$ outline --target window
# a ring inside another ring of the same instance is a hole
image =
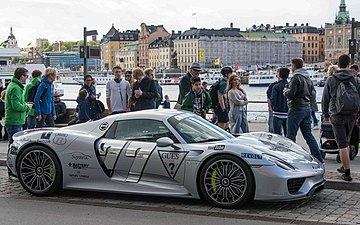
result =
[[[177,139],[170,131],[163,122],[155,120],[145,119],[140,119],[136,120],[125,120],[116,122],[109,130],[105,136],[108,138],[113,138],[121,140],[132,140],[148,142],[156,142],[156,140],[162,137],[168,137],[172,139],[176,143],[180,143]]]

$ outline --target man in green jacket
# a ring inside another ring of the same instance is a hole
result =
[[[32,87],[36,84],[41,82],[41,78],[42,72],[39,70],[34,70],[32,73],[32,81],[25,86],[24,97],[24,102],[28,102],[28,93],[31,87]],[[27,127],[27,129],[31,129],[35,128],[36,118],[35,114],[35,110],[33,107],[28,113],[26,121]]]
[[[5,126],[7,130],[9,139],[8,155],[10,147],[13,142],[13,135],[17,132],[21,131],[23,126],[26,121],[26,114],[32,107],[34,103],[25,103],[23,93],[24,89],[24,85],[23,85],[28,77],[28,71],[22,67],[18,67],[15,71],[12,79],[9,85],[6,90],[5,103]],[[14,177],[8,169],[9,178],[14,180]]]
[[[186,94],[182,102],[181,110],[182,109],[188,111],[190,111],[204,118],[205,119],[206,118],[206,114],[211,107],[211,98],[208,92],[203,89],[202,90],[201,81],[199,77],[192,77],[191,79],[192,89],[190,92]]]

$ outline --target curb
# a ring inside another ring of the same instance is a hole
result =
[[[347,182],[339,180],[333,179],[327,179],[325,185],[325,189],[345,190],[352,191],[360,191],[360,183],[358,182]],[[0,166],[6,166],[6,159],[0,159]]]

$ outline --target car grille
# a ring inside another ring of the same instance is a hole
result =
[[[294,179],[289,179],[287,182],[288,190],[290,194],[294,194],[294,193],[298,192],[298,191],[301,187],[303,184],[305,180],[305,178],[296,178]]]

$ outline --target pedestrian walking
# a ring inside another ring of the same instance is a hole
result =
[[[149,109],[153,109],[154,107],[154,102],[158,95],[158,93],[156,89],[155,82],[150,78],[146,76],[145,75],[142,69],[136,67],[133,71],[133,78],[137,80],[134,84],[132,96],[133,96],[133,100],[132,107],[131,111],[135,111]]]
[[[15,69],[13,78],[12,79],[6,90],[5,101],[5,126],[7,130],[9,139],[8,151],[8,155],[9,153],[10,147],[13,142],[13,135],[17,132],[21,131],[23,128],[23,126],[26,122],[26,114],[32,107],[34,103],[25,103],[23,94],[24,90],[24,85],[23,85],[28,77],[28,70],[22,67],[19,67]],[[12,174],[8,168],[9,179],[13,180],[17,180],[17,177]]]
[[[50,127],[54,127],[55,125],[54,121],[56,120],[56,113],[54,105],[54,99],[53,101],[54,91],[53,83],[56,78],[56,70],[50,67],[45,70],[44,77],[41,78],[41,82],[38,87],[36,93],[34,101],[36,116],[36,128],[40,128],[45,126]]]
[[[311,154],[316,158],[322,163],[324,162],[320,153],[319,147],[311,131],[311,116],[310,101],[314,88],[313,83],[309,77],[308,73],[303,67],[303,60],[300,58],[295,58],[291,60],[291,68],[293,75],[288,85],[288,88],[284,88],[284,93],[287,99],[289,109],[287,123],[287,132],[286,136],[293,141],[296,142],[296,136],[299,128],[310,149]]]
[[[351,181],[352,179],[350,171],[350,160],[349,153],[350,155],[349,143],[352,131],[356,121],[358,114],[360,102],[360,85],[359,80],[349,68],[350,58],[348,55],[341,55],[338,60],[339,70],[335,72],[332,76],[328,78],[325,84],[322,99],[322,110],[325,121],[331,122],[337,144],[340,150],[340,157],[342,165],[338,170],[342,174],[341,178],[346,181]]]
[[[231,134],[236,135],[240,135],[240,129],[244,133],[248,133],[249,129],[246,112],[246,106],[248,103],[247,95],[243,88],[241,88],[241,84],[240,79],[237,75],[231,75],[228,80],[227,89],[226,88],[227,97],[229,104],[229,111],[228,115],[229,115],[230,130]]]
[[[113,69],[114,79],[107,82],[106,87],[106,100],[109,114],[114,114],[123,113],[130,110],[128,105],[129,99],[131,96],[131,90],[130,83],[126,80],[121,78],[121,67],[117,66],[116,65]]]
[[[180,109],[184,97],[191,89],[191,83],[190,81],[191,77],[198,77],[201,71],[201,67],[199,63],[195,62],[191,65],[190,69],[186,75],[181,78],[179,85],[179,93],[177,102],[174,108],[176,109]]]
[[[284,68],[279,68],[277,71],[277,77],[278,81],[273,85],[270,100],[272,109],[273,117],[273,132],[280,135],[284,134],[284,136],[286,135],[287,131],[286,127],[288,110],[287,100],[283,93],[284,89],[288,84],[287,78],[288,79],[290,71],[288,68],[282,67]]]
[[[201,85],[201,81],[199,77],[192,77],[191,80],[192,85],[192,89],[188,94],[184,96],[183,101],[181,107],[182,110],[190,111],[197,115],[202,117],[206,120],[206,115],[207,113],[211,107],[211,98],[208,92],[207,92],[203,89]]]
[[[33,96],[30,96],[32,98],[34,98],[36,94],[36,90],[38,90],[33,86],[38,85],[39,85],[41,81],[41,77],[42,73],[40,70],[34,70],[32,73],[32,79],[30,83],[29,83],[25,86],[24,97],[24,101],[29,103],[29,92],[31,90],[35,93],[30,93]],[[27,125],[27,129],[31,129],[35,128],[36,124],[35,107],[34,107],[28,112],[27,117],[26,123]]]

